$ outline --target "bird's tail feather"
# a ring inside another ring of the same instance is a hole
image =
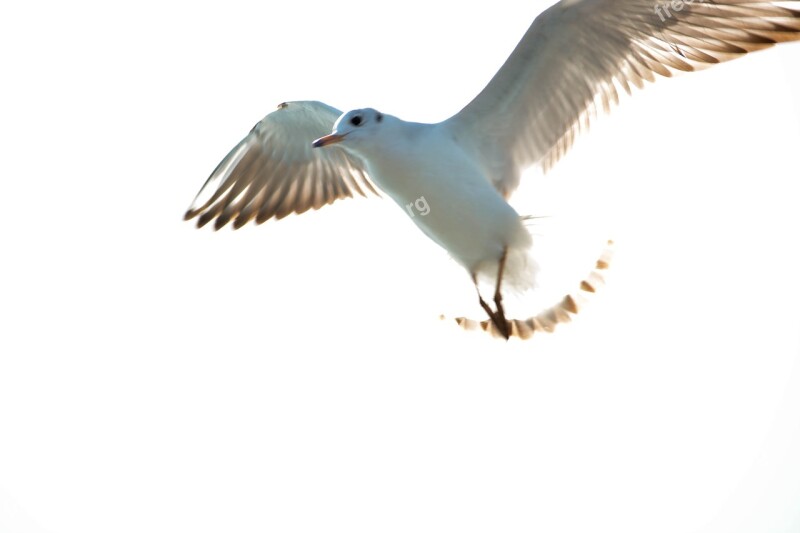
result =
[[[568,294],[558,303],[529,318],[521,319],[508,319],[511,336],[529,340],[536,332],[553,332],[558,324],[570,322],[573,315],[577,315],[586,304],[588,295],[597,291],[605,283],[603,271],[608,270],[613,253],[613,241],[609,240],[601,255],[597,260],[594,267],[584,279],[580,281],[576,289]],[[458,316],[454,321],[465,330],[480,330],[485,331],[496,337],[503,338],[502,334],[492,320],[488,319],[480,321]]]

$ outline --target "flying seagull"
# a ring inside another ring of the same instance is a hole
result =
[[[466,269],[478,291],[478,302],[489,318],[482,321],[456,319],[465,327],[478,327],[507,339],[511,336],[528,337],[536,330],[549,330],[578,311],[578,294],[571,294],[545,312],[528,319],[507,319],[503,306],[503,289],[523,291],[533,287],[536,271],[531,255],[532,238],[521,216],[507,202],[527,168],[536,165],[547,171],[569,150],[576,135],[587,130],[593,120],[619,102],[619,95],[679,71],[690,72],[786,41],[800,40],[800,0],[562,0],[539,15],[496,75],[478,95],[454,116],[435,124],[409,122],[371,108],[343,112],[318,101],[285,102],[261,120],[213,171],[185,215],[186,220],[197,217],[198,228],[212,222],[217,230],[232,221],[234,228],[319,208],[339,199],[382,192],[391,197],[421,230]],[[605,254],[578,289],[592,292],[601,278],[598,272],[609,265]],[[478,282],[494,285],[493,309],[483,297]]]

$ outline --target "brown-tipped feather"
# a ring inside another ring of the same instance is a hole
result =
[[[640,89],[662,77],[672,77],[675,73],[696,71],[784,42],[800,40],[800,0],[701,0],[676,3],[669,0],[608,0],[576,1],[566,0],[554,4],[536,18],[511,55],[485,88],[466,106],[448,121],[448,125],[469,148],[477,152],[486,168],[505,168],[510,165],[515,171],[490,176],[496,188],[507,198],[516,188],[523,170],[538,163],[546,173],[568,152],[578,135],[587,131],[601,110],[605,113],[618,103],[614,86],[631,95],[633,87]]]
[[[217,166],[184,216],[185,221],[197,217],[197,226],[202,227],[214,220],[214,230],[220,229],[232,221],[235,230],[254,220],[260,224],[271,218],[281,219],[293,213],[298,214],[330,204],[339,199],[353,197],[353,191],[362,196],[377,192],[367,176],[363,162],[340,147],[334,146],[317,149],[311,147],[312,140],[329,133],[341,112],[320,102],[290,102],[282,104],[258,123],[250,132]]]

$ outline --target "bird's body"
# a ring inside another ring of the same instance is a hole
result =
[[[519,215],[492,185],[473,156],[460,145],[443,124],[423,124],[404,121],[389,115],[384,115],[379,133],[362,142],[353,143],[348,149],[365,161],[367,170],[373,182],[397,203],[401,210],[429,237],[441,246],[469,272],[485,277],[496,276],[497,262],[506,249],[510,255],[506,270],[508,284],[520,290],[531,287],[534,281],[531,263],[526,257],[532,240]],[[355,110],[363,115],[375,114],[375,110]]]
[[[549,330],[579,308],[572,293],[544,313],[526,320],[507,320],[502,303],[502,288],[511,287],[522,290],[535,285],[534,244],[519,215],[506,201],[519,184],[523,170],[535,164],[547,170],[560,159],[600,111],[607,112],[618,102],[621,90],[629,94],[659,77],[696,70],[781,43],[800,39],[800,0],[713,0],[706,2],[654,3],[650,0],[561,0],[536,18],[507,61],[483,90],[457,114],[438,124],[407,122],[372,109],[358,109],[344,113],[318,101],[286,102],[259,122],[216,168],[185,215],[187,219],[197,216],[199,227],[213,220],[217,229],[232,221],[235,229],[254,219],[257,223],[320,207],[333,201],[377,188],[389,195],[423,232],[440,245],[468,272],[477,288],[479,280],[494,281],[494,311],[479,294],[479,303],[490,319],[480,323],[482,328],[507,338],[511,335],[526,337],[538,329]],[[604,256],[579,287],[592,292],[600,270],[608,265]],[[462,325],[476,323],[460,318]]]

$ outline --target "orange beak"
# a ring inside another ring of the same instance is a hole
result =
[[[338,143],[343,141],[346,135],[334,134],[330,134],[313,141],[312,146],[316,148],[322,147]]]

